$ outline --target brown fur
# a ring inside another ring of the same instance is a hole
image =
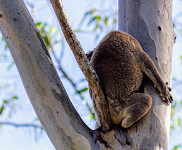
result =
[[[98,75],[103,87],[109,107],[111,118],[115,125],[121,124],[122,127],[127,128],[145,115],[151,107],[152,100],[150,96],[146,94],[141,93],[137,93],[142,83],[144,73],[153,82],[155,87],[157,87],[163,98],[163,100],[167,101],[172,102],[172,98],[166,85],[162,80],[154,64],[147,54],[143,50],[137,40],[131,36],[125,33],[117,31],[113,31],[106,35],[103,39],[95,49],[93,53],[91,52],[89,53],[88,58],[91,58],[91,63],[93,67]]]

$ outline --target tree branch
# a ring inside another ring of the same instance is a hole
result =
[[[91,131],[83,122],[71,103],[55,69],[49,54],[41,36],[36,27],[34,22],[29,13],[23,1],[21,0],[0,0],[0,30],[4,37],[12,55],[18,70],[27,93],[29,98],[40,121],[47,134],[57,150],[66,149],[91,149],[98,150],[98,144],[95,144]]]
[[[102,90],[99,79],[96,73],[92,67],[85,54],[80,43],[77,38],[73,30],[72,29],[66,14],[64,10],[63,5],[61,0],[50,0],[60,24],[65,37],[76,59],[78,64],[85,76],[90,86],[92,93],[94,104],[96,108],[96,112],[100,120],[101,126],[103,131],[106,131],[111,129],[111,126],[112,124],[109,112],[105,98],[104,93]]]

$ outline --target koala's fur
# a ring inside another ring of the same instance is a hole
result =
[[[167,86],[162,80],[154,64],[147,54],[145,53],[137,40],[131,36],[123,32],[116,31],[112,31],[107,35],[103,39],[95,49],[94,51],[90,52],[87,56],[90,60],[92,65],[96,72],[100,80],[108,102],[109,110],[113,124],[117,125],[121,124],[122,128],[128,128],[134,123],[145,115],[151,107],[152,101],[151,97],[147,94],[139,93],[138,91],[142,83],[143,78],[144,74],[154,83],[154,85],[158,90],[163,98],[163,100],[168,102],[172,102],[172,98],[169,92],[169,88]]]

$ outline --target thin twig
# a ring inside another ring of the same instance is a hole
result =
[[[7,125],[17,127],[29,127],[38,128],[42,130],[43,130],[43,127],[37,124],[31,123],[21,123],[7,122],[0,122],[0,125]]]
[[[97,75],[92,67],[83,50],[73,30],[72,29],[66,14],[64,10],[63,5],[61,0],[50,0],[51,3],[58,19],[65,37],[75,57],[78,64],[85,76],[87,80],[88,81],[92,91],[92,99],[93,99],[96,110],[96,112],[100,120],[102,130],[110,130],[111,128],[112,123],[111,120],[109,113],[108,107],[105,98],[104,93],[102,90],[99,79]]]

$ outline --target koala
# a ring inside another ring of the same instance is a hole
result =
[[[95,49],[87,54],[87,56],[96,72],[101,82],[102,87],[107,101],[112,122],[116,125],[120,125],[124,128],[128,128],[141,118],[148,112],[151,107],[152,103],[152,99],[150,95],[139,92],[143,79],[145,75],[152,81],[154,85],[157,89],[162,97],[162,101],[172,103],[173,99],[170,93],[170,89],[163,81],[156,67],[150,58],[143,50],[141,46],[137,40],[133,37],[124,32],[116,31],[110,31],[101,41]]]

